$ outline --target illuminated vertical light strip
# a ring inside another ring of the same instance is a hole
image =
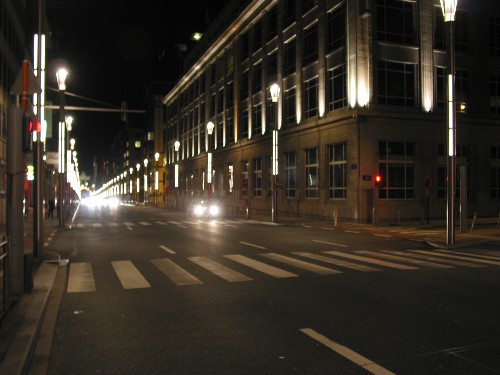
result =
[[[277,130],[273,130],[273,135],[272,160],[272,173],[275,177],[278,173],[278,132]]]
[[[210,184],[212,183],[212,154],[210,151],[208,154],[207,177],[207,183]]]
[[[175,170],[174,177],[174,182],[175,188],[178,188],[179,184],[179,166],[176,162],[174,169]]]
[[[37,115],[38,120],[42,127],[40,137],[42,142],[45,141],[46,135],[46,126],[44,113],[45,97],[45,73],[46,68],[45,63],[45,35],[42,34],[40,43],[41,49],[40,52],[38,48],[39,44],[39,38],[38,34],[34,34],[34,72],[35,76],[38,76],[38,70],[39,68],[38,63],[40,59],[40,77],[39,82],[41,89],[40,95],[36,94],[38,93],[33,94],[33,110],[35,115]],[[33,134],[33,141],[37,141],[38,137],[37,130],[36,132],[37,126]],[[38,113],[38,104],[40,104],[40,113]]]
[[[158,175],[158,171],[155,171],[155,191],[157,191],[159,187]]]
[[[454,117],[455,115],[454,110],[453,89],[454,91],[453,82],[453,75],[449,73],[448,78],[448,135],[448,156],[455,156],[456,152],[455,148],[454,135]]]
[[[136,182],[136,192],[139,193],[140,191],[140,179],[141,178],[137,177]]]

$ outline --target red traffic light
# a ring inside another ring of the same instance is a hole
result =
[[[375,175],[374,179],[376,184],[379,185],[382,181],[382,176],[380,174],[376,174],[378,175]]]

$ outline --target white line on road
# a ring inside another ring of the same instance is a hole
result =
[[[250,243],[242,241],[239,241],[239,243],[244,245],[257,248],[262,249],[266,249],[266,247]]]
[[[152,224],[148,222],[143,221],[139,221],[138,223],[144,226],[151,226]]]
[[[173,262],[169,259],[152,259],[151,262],[163,273],[173,282],[178,285],[189,285],[204,284],[201,281]]]
[[[326,267],[321,266],[311,263],[307,262],[297,259],[285,256],[275,253],[268,253],[264,254],[260,254],[261,256],[280,262],[299,268],[312,272],[323,275],[338,274],[343,272]]]
[[[347,253],[343,253],[335,251],[324,251],[324,253],[336,256],[338,256],[360,261],[374,264],[396,269],[403,270],[412,270],[419,269],[416,267],[408,266],[391,262],[384,261],[365,257],[355,255]]]
[[[218,276],[227,281],[232,282],[251,281],[252,279],[246,276],[223,265],[204,257],[188,257],[189,260]]]
[[[95,292],[96,288],[94,279],[92,265],[89,263],[70,263],[70,269],[69,273],[67,291],[68,293],[83,292]]]
[[[359,234],[360,232],[359,231],[349,230],[344,230],[345,233],[352,233]]]
[[[258,261],[253,259],[251,259],[241,255],[224,255],[225,258],[229,259],[266,274],[276,278],[280,278],[297,277],[298,275],[264,263]]]
[[[111,261],[112,265],[118,278],[124,289],[133,289],[150,288],[151,286],[131,261]]]
[[[168,253],[173,255],[177,253],[176,252],[163,245],[159,245],[160,248]]]
[[[133,228],[129,226],[126,227],[126,228],[131,231],[133,230]]]
[[[315,242],[325,244],[336,246],[347,248],[349,246],[347,245],[341,244],[324,241],[318,240],[313,240],[313,242]]]
[[[358,365],[369,372],[376,375],[396,375],[392,372],[375,363],[367,358],[355,352],[347,347],[340,344],[331,340],[325,336],[310,328],[304,328],[299,330],[311,338],[320,343],[339,354],[345,358]]]
[[[374,233],[373,235],[379,237],[384,237],[389,238],[393,237],[391,235],[379,234]]]

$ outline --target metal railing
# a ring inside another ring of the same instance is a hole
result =
[[[0,244],[0,282],[1,286],[0,291],[0,302],[1,300],[0,309],[0,320],[6,314],[7,310],[7,287],[8,289],[7,281],[7,272],[8,252],[7,248],[8,242],[4,237],[2,242]]]

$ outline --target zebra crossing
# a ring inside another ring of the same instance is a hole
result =
[[[101,228],[105,229],[110,228],[123,228],[132,229],[135,227],[164,226],[174,226],[182,228],[188,228],[189,226],[198,225],[204,223],[204,221],[189,220],[177,221],[171,220],[167,221],[157,220],[153,220],[149,221],[135,221],[137,222],[129,221],[117,221],[95,222],[84,221],[76,223],[75,228],[80,229],[92,229]],[[219,223],[226,226],[235,227],[238,225],[245,223],[245,221],[229,220],[222,221],[211,221],[211,223]]]
[[[250,255],[236,254],[228,254],[217,256],[190,256],[186,258],[179,257],[169,248],[168,257],[149,260],[164,277],[166,283],[176,286],[189,286],[202,285],[209,282],[207,272],[223,282],[232,283],[248,282],[266,278],[281,279],[296,278],[314,274],[320,277],[339,277],[343,274],[351,272],[381,272],[391,270],[403,272],[430,268],[437,270],[443,270],[461,267],[469,268],[496,267],[500,266],[500,256],[483,255],[460,251],[442,250],[431,251],[423,250],[382,250],[378,251],[364,250],[350,252],[334,251],[322,251],[318,253],[300,251],[283,254],[271,252]],[[124,290],[152,288],[145,274],[130,260],[111,261],[108,273],[111,269]],[[87,262],[70,263],[66,293],[77,293],[96,292],[99,286],[96,282],[92,264]],[[101,266],[98,272],[103,272]]]

